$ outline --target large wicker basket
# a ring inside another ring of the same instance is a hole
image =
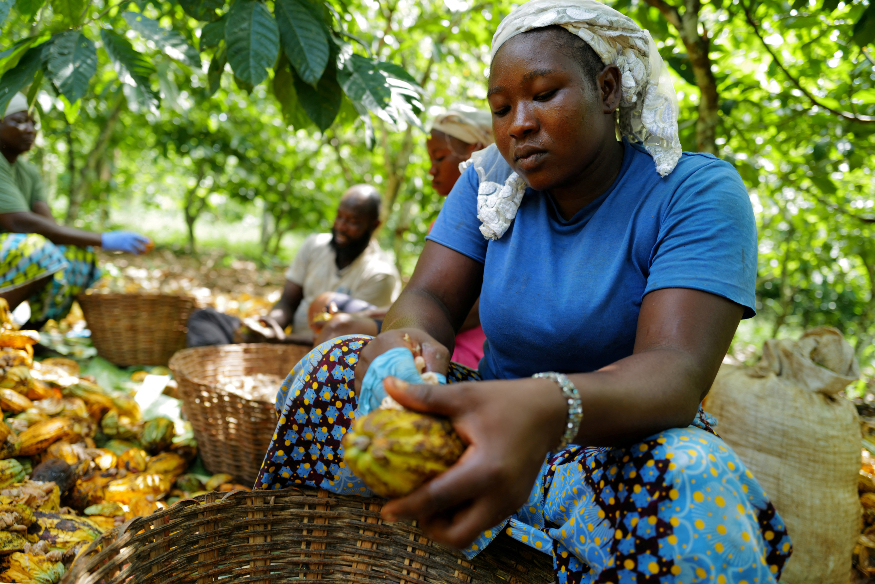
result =
[[[501,535],[470,563],[457,551],[430,542],[413,523],[385,524],[378,518],[382,500],[334,495],[320,490],[295,488],[275,491],[212,493],[193,499],[187,499],[147,517],[136,518],[119,528],[102,535],[77,557],[61,584],[163,584],[198,583],[246,584],[315,583],[327,580],[361,583],[434,584],[489,583],[544,584],[553,582],[552,557]]]
[[[91,333],[91,339],[99,355],[119,366],[142,365],[166,365],[175,352],[186,347],[186,323],[196,304],[193,297],[161,294],[138,294],[95,293],[78,295],[77,299],[82,309]]]
[[[170,367],[177,381],[179,396],[183,403],[183,411],[192,424],[196,440],[206,468],[212,473],[227,473],[233,475],[238,483],[248,486],[254,483],[277,423],[274,400],[268,402],[251,400],[223,390],[215,383],[219,376],[231,377],[258,374],[272,374],[284,378],[299,360],[306,355],[310,347],[298,345],[272,344],[241,344],[191,348],[180,351],[170,360]]]

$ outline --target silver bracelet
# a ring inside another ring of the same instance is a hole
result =
[[[544,378],[553,380],[560,386],[563,396],[567,400],[568,410],[565,431],[559,445],[555,448],[554,452],[557,452],[568,447],[578,434],[583,417],[583,413],[581,401],[579,393],[577,389],[565,374],[554,372],[542,372],[531,376],[534,378]]]

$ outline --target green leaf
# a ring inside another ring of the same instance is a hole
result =
[[[826,139],[819,142],[813,147],[813,157],[815,162],[819,162],[827,158],[832,144],[830,140]]]
[[[220,10],[224,8],[225,0],[178,0],[179,5],[183,8],[184,12],[193,18],[203,21],[211,21],[216,19],[216,10]]]
[[[0,0],[0,27],[4,23],[9,14],[10,10],[14,3],[14,0]]]
[[[199,48],[202,52],[219,46],[225,37],[225,19],[223,17],[216,21],[208,23],[202,28],[201,32]]]
[[[274,65],[279,49],[279,34],[276,22],[264,4],[253,0],[238,0],[231,8],[227,15],[227,21],[225,27],[225,39],[227,47],[227,58],[236,76],[248,84],[257,85],[266,78],[268,69]]]
[[[723,114],[729,116],[734,108],[738,105],[738,101],[734,99],[727,99],[720,102],[720,109]]]
[[[42,64],[42,53],[45,45],[39,45],[39,46],[31,48],[23,55],[16,66],[5,73],[0,78],[0,111],[5,112],[9,102],[16,92],[20,91],[27,85],[33,81],[36,74],[41,68]]]
[[[97,55],[94,43],[79,31],[68,31],[55,35],[52,39],[52,44],[48,49],[45,58],[48,76],[60,93],[64,95],[71,103],[75,103],[87,92],[90,79],[96,71],[97,61]]]
[[[837,192],[837,188],[835,184],[828,178],[824,176],[814,176],[809,178],[819,190],[824,194],[833,194]]]
[[[179,32],[162,28],[156,21],[137,13],[126,12],[122,15],[129,26],[144,38],[153,42],[169,57],[187,64],[192,67],[197,68],[201,67],[200,55]]]
[[[223,41],[220,47],[216,51],[208,69],[208,97],[213,96],[221,86],[221,77],[224,71],[227,60],[226,49]]]
[[[182,109],[179,103],[179,90],[177,86],[170,70],[171,63],[165,61],[157,64],[157,75],[163,103],[168,104],[176,111],[181,112]]]
[[[875,40],[875,2],[870,2],[869,6],[854,26],[853,31],[852,40],[860,46],[864,46]]]
[[[124,95],[136,97],[137,103],[149,108],[153,107],[159,102],[159,97],[152,88],[150,78],[156,71],[153,65],[141,54],[137,52],[127,38],[113,31],[106,29],[101,29],[100,33],[106,51],[114,65],[118,76],[124,85],[134,85],[142,89],[140,94],[126,90]]]
[[[353,102],[361,102],[367,109],[376,113],[388,105],[392,97],[385,75],[376,68],[373,62],[359,55],[353,54],[344,64],[343,69],[339,71],[339,80],[344,91]]]
[[[389,77],[393,77],[411,84],[415,87],[419,87],[418,81],[400,65],[390,62],[380,61],[375,64],[377,69],[381,71]]]
[[[86,5],[86,0],[51,0],[52,9],[56,17],[60,17],[61,25],[67,27],[73,27],[78,26],[81,22]]]
[[[21,15],[29,19],[35,16],[45,3],[45,0],[17,0],[16,6]]]
[[[838,6],[841,0],[824,0],[822,7],[822,10],[828,14],[831,14]],[[807,2],[804,3],[807,5]],[[795,4],[794,7],[795,9]]]
[[[32,107],[35,101],[38,92],[41,86],[42,82],[44,78],[44,73],[42,69],[40,69],[36,72],[33,83],[31,83],[26,96],[27,98],[28,107]]]
[[[77,101],[73,103],[69,102],[65,96],[61,94],[60,99],[63,105],[63,112],[68,123],[73,124],[78,118],[82,101]]]
[[[686,82],[692,85],[696,85],[696,80],[690,60],[686,54],[674,53],[663,60]]]
[[[290,68],[290,63],[285,55],[281,55],[274,74],[273,87],[274,94],[280,104],[284,120],[288,126],[298,129],[304,129],[312,124],[299,101],[294,84],[294,77]]]
[[[327,130],[332,124],[340,109],[343,95],[343,91],[336,78],[334,70],[329,67],[315,88],[304,81],[295,73],[294,78],[294,85],[299,101],[307,115],[317,126],[322,131]]]
[[[329,58],[329,45],[324,23],[312,13],[305,0],[275,0],[275,14],[284,52],[302,79],[313,86],[317,84],[325,69]]]

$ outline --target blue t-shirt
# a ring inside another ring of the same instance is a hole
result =
[[[480,233],[476,199],[480,180],[473,166],[467,168],[452,190],[428,238],[484,264],[483,284],[480,299],[480,319],[488,341],[479,368],[485,380],[526,377],[540,371],[587,372],[597,370],[632,354],[641,304],[646,293],[663,288],[690,288],[719,295],[745,307],[745,319],[754,315],[757,250],[756,227],[748,192],[733,166],[709,154],[684,153],[674,171],[665,178],[656,174],[653,159],[641,146],[624,141],[624,157],[620,174],[609,190],[565,222],[549,194],[527,189],[513,223],[499,240],[488,240]],[[512,173],[494,146],[483,154],[484,168],[504,166],[502,178]]]

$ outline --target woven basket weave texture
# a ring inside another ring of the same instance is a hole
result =
[[[224,390],[216,384],[218,376],[231,377],[259,374],[272,374],[284,378],[299,360],[309,352],[310,347],[298,345],[272,344],[242,344],[192,348],[179,351],[169,363],[179,387],[179,396],[183,403],[183,411],[191,423],[204,464],[210,472],[232,474],[240,485],[252,485],[257,477],[264,456],[268,449],[277,421],[273,397],[269,402],[250,400]]]
[[[181,501],[150,516],[134,519],[121,527],[102,535],[77,557],[61,584],[114,584],[245,583],[249,584],[314,583],[330,580],[355,583],[446,584],[478,583],[495,584],[545,584],[553,582],[552,558],[502,534],[470,563],[457,551],[432,543],[412,522],[385,524],[378,518],[382,500],[330,494],[319,489],[290,489],[273,491],[213,493]]]
[[[186,322],[197,304],[193,297],[159,294],[137,294],[95,293],[78,295],[77,299],[82,309],[90,331],[92,341],[100,356],[119,366],[142,365],[166,365],[175,352],[186,347]]]

